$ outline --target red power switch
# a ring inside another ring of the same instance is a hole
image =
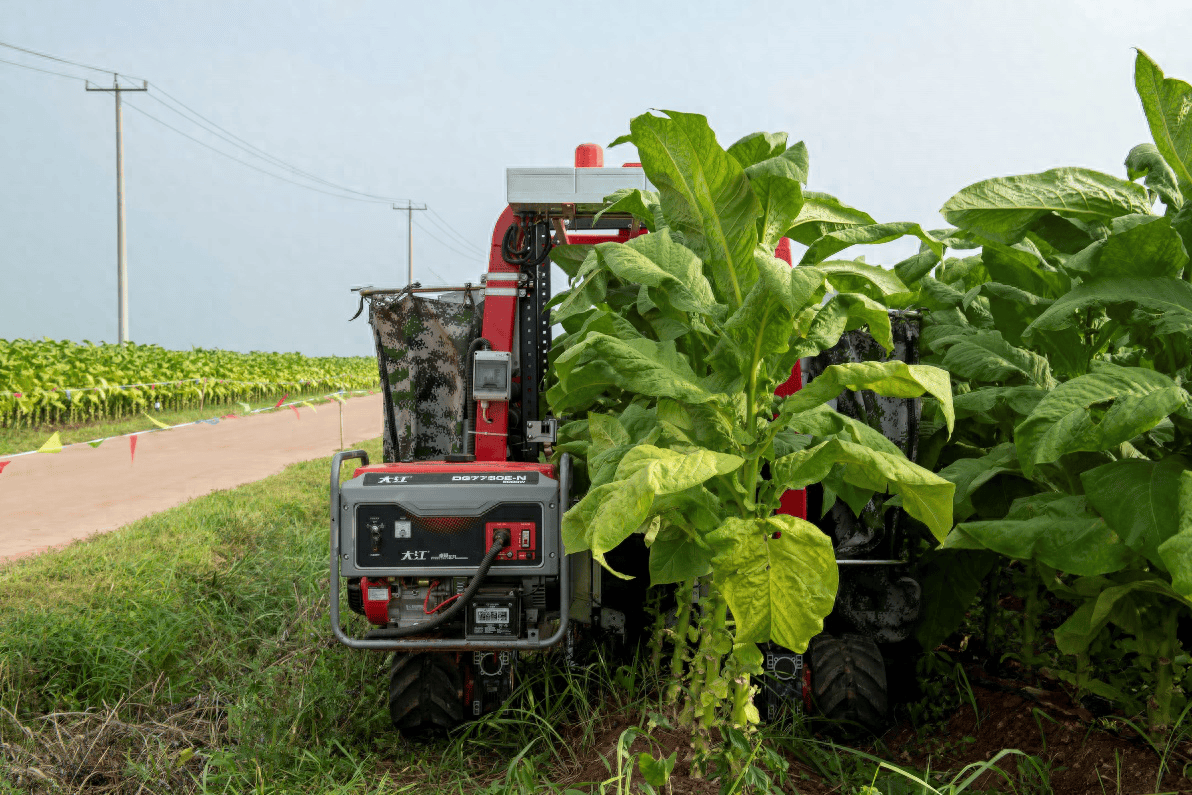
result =
[[[487,522],[486,526],[485,549],[490,549],[494,541],[494,532],[500,529],[508,531],[510,535],[510,542],[498,553],[497,560],[537,560],[537,543],[535,522]]]

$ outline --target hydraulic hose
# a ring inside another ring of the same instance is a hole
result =
[[[495,530],[492,545],[481,562],[476,573],[463,593],[444,611],[435,615],[431,620],[406,627],[377,629],[367,633],[364,639],[390,639],[407,637],[425,633],[438,627],[458,615],[473,598],[483,583],[492,564],[503,547],[511,541],[511,534],[506,528]]]
[[[482,347],[486,350],[491,350],[491,344],[485,337],[479,337],[469,345],[465,363],[464,406],[463,429],[463,451],[465,455],[474,453],[475,447],[473,429],[475,425],[475,400],[471,398],[472,390],[474,354]]]

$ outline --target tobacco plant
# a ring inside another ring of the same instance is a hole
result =
[[[832,477],[859,490],[896,493],[908,513],[942,540],[952,526],[953,484],[910,462],[879,433],[825,405],[844,389],[869,389],[895,397],[933,396],[950,428],[953,409],[948,374],[938,368],[894,362],[837,365],[785,400],[773,394],[801,359],[833,346],[845,331],[863,326],[889,351],[893,346],[887,307],[870,296],[878,269],[859,263],[820,263],[849,245],[915,234],[942,256],[943,245],[913,224],[883,224],[827,195],[805,191],[809,158],[802,142],[788,146],[786,134],[755,133],[723,150],[703,116],[668,111],[636,117],[619,143],[633,143],[655,191],[631,190],[611,196],[605,212],[630,212],[650,231],[626,243],[556,247],[552,257],[570,276],[570,289],[553,299],[553,318],[567,332],[555,342],[547,399],[554,414],[575,418],[561,428],[558,451],[575,454],[589,485],[586,495],[563,516],[563,541],[569,553],[587,550],[608,569],[605,555],[635,532],[644,535],[653,585],[680,583],[680,596],[699,588],[707,595],[696,615],[681,597],[672,666],[672,696],[687,662],[691,673],[688,711],[705,731],[725,717],[743,727],[757,720],[749,678],[762,672],[758,643],[769,641],[803,652],[833,606],[838,575],[831,540],[813,524],[775,511],[784,492]],[[773,255],[784,235],[809,246],[802,262],[793,268]]]
[[[1154,140],[1129,151],[1125,179],[1083,168],[1059,168],[1041,173],[986,180],[969,186],[948,200],[941,213],[958,228],[936,234],[953,248],[974,250],[971,256],[947,259],[930,275],[911,282],[930,312],[920,345],[954,376],[958,431],[941,455],[942,474],[956,484],[954,511],[960,523],[944,543],[945,549],[985,549],[1023,562],[1033,579],[1025,594],[1027,641],[1042,586],[1076,605],[1075,611],[1053,636],[1059,651],[1074,657],[1073,671],[1057,673],[1080,687],[1120,701],[1130,701],[1123,689],[1090,676],[1090,648],[1104,646],[1108,628],[1131,639],[1121,647],[1150,669],[1148,720],[1154,730],[1169,726],[1186,699],[1179,685],[1188,668],[1177,637],[1179,616],[1192,608],[1192,399],[1186,388],[1192,373],[1192,203],[1192,86],[1167,78],[1144,53],[1137,54],[1135,82]],[[921,636],[933,643],[943,636],[974,593],[985,566],[946,559],[926,587],[936,603]],[[1028,664],[1035,653],[1028,645],[1021,655]]]

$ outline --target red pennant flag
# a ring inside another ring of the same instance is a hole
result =
[[[297,406],[291,406],[297,418],[299,419],[301,418]]]
[[[224,415],[223,414],[222,419],[233,419],[238,418],[238,416],[234,414],[230,414],[228,415]]]
[[[7,460],[3,461],[0,461],[0,473],[2,473],[4,469],[11,461]]]
[[[129,437],[130,439],[130,462],[135,462],[135,453],[137,442],[137,435],[133,435]]]
[[[275,404],[275,408],[279,408],[285,402],[288,397],[288,393],[287,393]]]

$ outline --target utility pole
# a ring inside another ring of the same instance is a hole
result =
[[[408,215],[408,284],[413,284],[414,280],[413,262],[412,255],[413,250],[412,241],[412,212],[416,210],[423,211],[427,210],[427,205],[416,206],[413,202],[408,201],[405,206],[393,205],[391,209],[407,211]]]
[[[142,92],[147,91],[147,81],[143,81],[143,86],[139,88],[121,87],[117,73],[113,75],[113,88],[92,87],[88,80],[85,87],[87,91],[113,92],[115,100],[117,189],[117,277],[118,299],[118,343],[128,342],[128,299],[124,208],[125,210],[123,160],[121,92],[128,91]]]

